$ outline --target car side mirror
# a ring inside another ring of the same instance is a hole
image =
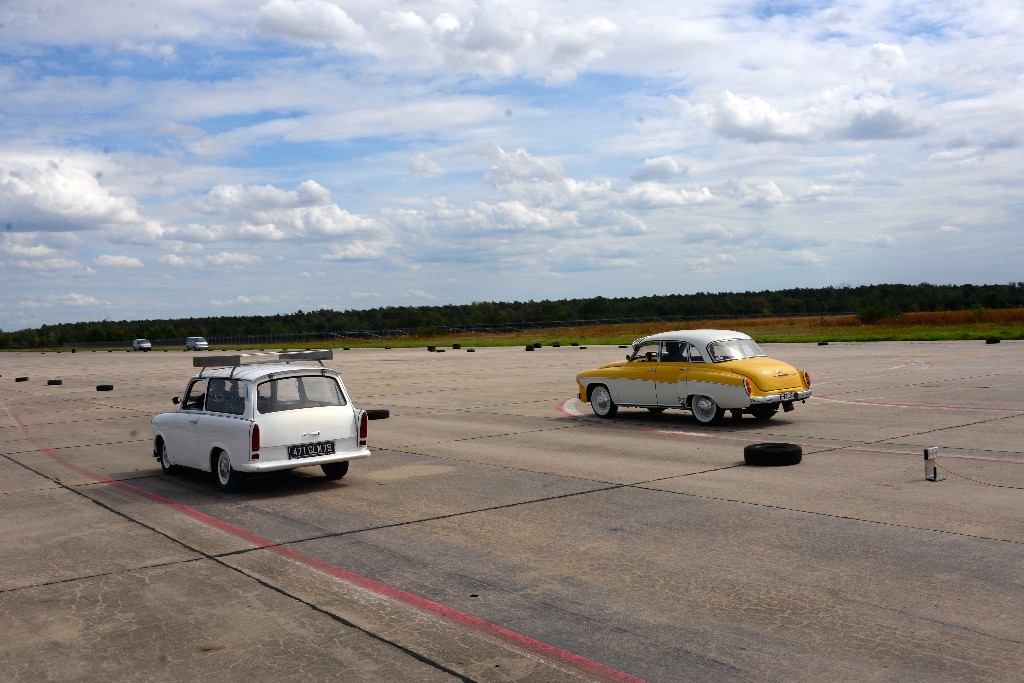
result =
[[[180,402],[180,397],[176,396],[172,398],[172,403],[175,405],[179,405],[181,401]]]

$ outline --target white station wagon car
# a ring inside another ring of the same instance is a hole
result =
[[[181,466],[214,473],[219,488],[227,492],[241,489],[246,475],[319,465],[328,479],[339,479],[347,473],[350,460],[368,457],[367,438],[367,411],[354,408],[339,373],[322,365],[334,356],[330,350],[194,357],[193,365],[203,369],[189,381],[183,398],[173,398],[179,409],[152,417],[153,453],[166,474]]]
[[[736,418],[748,413],[762,421],[774,416],[780,407],[786,412],[793,411],[795,402],[803,402],[812,396],[810,374],[788,364],[768,357],[750,336],[730,330],[698,329],[660,333],[636,340],[632,345],[633,349],[626,359],[581,372],[577,377],[579,400],[590,403],[595,414],[601,417],[612,417],[620,406],[641,407],[657,412],[672,408],[689,409],[696,420],[704,424],[712,424],[719,421],[728,409]]]

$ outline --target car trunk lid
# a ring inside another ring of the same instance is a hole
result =
[[[740,361],[730,361],[721,365],[726,367],[735,365],[735,370],[749,377],[761,391],[790,391],[803,389],[803,383],[799,371],[789,364],[765,357],[756,357],[754,358],[747,358]]]

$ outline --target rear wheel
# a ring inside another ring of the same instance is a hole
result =
[[[346,475],[349,468],[349,461],[342,461],[344,462],[322,464],[321,468],[326,478],[332,480],[340,479]]]
[[[750,410],[755,419],[760,420],[767,420],[773,417],[778,411],[778,404],[770,404],[768,405],[760,405],[752,407]]]
[[[608,418],[616,414],[618,407],[613,401],[609,391],[604,385],[598,385],[591,390],[590,400],[593,412],[600,417]]]
[[[708,425],[716,423],[721,419],[724,414],[724,410],[719,407],[715,400],[707,396],[701,395],[694,395],[691,401],[691,411],[693,415],[698,422]]]
[[[214,464],[214,469],[218,485],[221,490],[225,492],[234,492],[240,490],[244,483],[244,474],[233,469],[231,463],[229,454],[225,451],[220,451],[216,456]]]

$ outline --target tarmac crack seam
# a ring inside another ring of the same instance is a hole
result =
[[[113,506],[87,494],[88,491],[119,489],[167,506],[200,524],[215,529],[253,545],[248,551],[260,550],[269,552],[381,598],[427,615],[453,627],[461,628],[506,650],[543,664],[577,679],[591,676],[596,679],[643,683],[641,679],[486,621],[474,616],[401,590],[293,549],[288,544],[275,542],[144,489],[99,474],[73,464],[53,449],[41,446],[25,425],[7,405],[2,406],[18,425],[27,438],[55,462],[91,480],[93,484],[83,487],[74,487],[36,472],[74,495],[81,496],[113,514],[169,540],[230,571],[246,577],[333,620],[407,654],[415,659],[468,683],[475,683],[475,679],[470,678],[414,650],[315,604],[228,563],[224,559],[240,552],[212,554],[195,547],[117,509]]]
[[[866,441],[865,445],[882,444],[893,440],[938,433],[949,430],[988,424],[1011,419],[1018,418],[1024,416],[1024,411],[1012,414],[996,416],[988,419],[984,419],[955,425],[945,426],[923,431],[910,433],[902,435],[889,437],[872,441]]]
[[[272,547],[283,547],[313,541],[324,540],[365,533],[421,524],[530,505],[632,487],[632,484],[612,484],[603,487],[569,493],[524,500],[493,506],[477,508],[439,515],[370,526],[342,531],[315,535],[287,541],[275,542]],[[218,554],[218,557],[243,554],[264,548],[248,548]]]
[[[393,449],[386,449],[394,452],[456,462],[466,462],[477,465],[577,480],[594,484],[609,484],[600,488],[496,506],[435,517],[351,530],[323,536],[312,537],[305,540],[317,540],[343,535],[396,527],[512,507],[546,501],[626,488],[633,488],[709,500],[780,510],[829,518],[967,538],[1019,545],[1024,545],[1021,541],[908,525],[787,507],[776,505],[682,492],[659,488],[648,484],[725,470],[736,469],[747,466],[741,464],[629,483],[615,484],[578,477],[572,477],[501,465]],[[844,451],[843,446],[823,449],[818,454]]]
[[[646,486],[632,485],[638,488],[700,499],[731,503],[821,517],[884,526],[972,539],[1017,545],[1024,545],[1022,541],[978,535],[974,534],[915,526],[904,524],[860,518],[847,515],[839,515],[830,513],[786,507],[785,506],[690,493],[669,490]]]

